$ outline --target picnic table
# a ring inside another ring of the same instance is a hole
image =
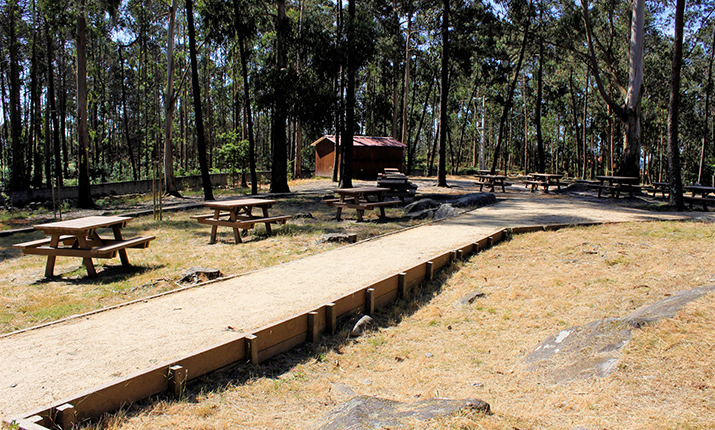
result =
[[[706,186],[698,185],[691,185],[689,186],[684,186],[683,189],[690,192],[692,196],[682,196],[685,202],[689,203],[691,210],[694,203],[701,203],[703,206],[703,210],[707,212],[707,207],[708,203],[715,204],[715,196],[710,195],[715,193],[715,187]]]
[[[479,186],[479,190],[481,193],[485,186],[489,187],[490,192],[494,192],[496,187],[501,187],[503,193],[505,191],[505,187],[512,184],[505,182],[508,176],[497,174],[483,173],[479,173],[474,176],[478,180],[473,183]]]
[[[229,227],[233,229],[236,244],[242,243],[240,228],[246,231],[252,228],[257,224],[265,224],[266,232],[272,235],[271,224],[283,224],[292,217],[288,215],[280,216],[270,216],[268,210],[278,201],[269,199],[249,198],[218,201],[207,201],[202,204],[214,210],[213,213],[191,216],[201,224],[212,225],[210,240],[210,244],[216,242],[217,231],[219,226]],[[252,212],[254,208],[261,208],[262,215],[256,215]]]
[[[562,184],[561,184],[560,180],[565,175],[561,174],[539,173],[530,173],[529,176],[530,179],[524,181],[527,189],[531,185],[531,192],[537,191],[540,185],[547,194],[550,186],[556,186],[559,191]]]
[[[337,208],[336,220],[341,221],[342,208],[352,208],[357,210],[357,220],[363,222],[363,215],[366,210],[373,210],[376,208],[380,208],[380,218],[384,219],[386,217],[384,208],[398,205],[402,202],[397,199],[386,200],[385,197],[390,188],[378,187],[357,187],[353,188],[343,188],[335,189],[334,192],[338,194],[340,198],[328,199],[322,200],[329,206]]]
[[[383,173],[378,174],[377,183],[377,187],[390,189],[386,193],[386,197],[399,197],[403,203],[407,197],[414,198],[416,193],[417,185],[411,182],[407,176],[401,173],[397,169],[385,168]]]
[[[24,254],[47,255],[45,277],[54,277],[54,267],[57,256],[81,257],[90,277],[96,276],[96,271],[92,258],[113,258],[119,253],[122,266],[126,267],[130,266],[126,252],[126,248],[146,248],[155,236],[143,236],[127,239],[123,239],[121,231],[133,217],[121,216],[90,216],[71,220],[52,222],[32,226],[51,237],[38,240],[16,244],[12,246],[22,250]],[[113,238],[101,238],[96,230],[104,228],[111,229],[113,233]]]
[[[664,199],[670,192],[670,182],[653,182],[650,186],[642,188],[649,192],[653,192],[653,197],[655,198],[657,193],[661,193]]]
[[[612,176],[596,176],[595,178],[600,182],[597,184],[589,184],[588,187],[599,190],[598,191],[597,197],[601,198],[601,192],[604,190],[609,191],[612,197],[618,198],[622,192],[628,192],[631,198],[635,192],[641,192],[640,177]]]

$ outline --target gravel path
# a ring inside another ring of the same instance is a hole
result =
[[[28,331],[0,337],[0,417],[13,416],[98,385],[111,382],[145,368],[236,337],[240,334],[307,311],[370,283],[417,264],[443,252],[471,243],[498,229],[509,226],[538,224],[673,219],[694,214],[682,215],[642,211],[584,199],[524,193],[518,194],[494,205],[465,213],[460,216],[410,229],[258,271],[231,279]],[[700,217],[713,215],[697,213]]]

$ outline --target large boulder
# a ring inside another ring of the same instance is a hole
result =
[[[459,400],[441,399],[429,399],[411,404],[381,398],[366,396],[358,396],[342,404],[324,416],[317,426],[316,430],[364,430],[390,428],[397,427],[401,428],[412,423],[452,415],[464,410],[470,410],[490,414],[490,404],[478,399],[463,399]]]

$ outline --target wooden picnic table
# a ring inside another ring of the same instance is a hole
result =
[[[34,225],[34,228],[41,231],[51,237],[43,239],[12,245],[14,247],[22,250],[24,254],[47,255],[45,277],[52,277],[57,256],[81,257],[90,277],[96,276],[96,272],[92,258],[114,258],[118,252],[123,267],[130,267],[125,248],[146,248],[155,236],[145,236],[128,239],[123,239],[121,231],[133,217],[121,216],[89,216],[70,220]],[[107,228],[112,230],[113,238],[103,238],[98,235],[97,229]]]
[[[530,179],[529,179],[524,182],[527,188],[531,185],[531,192],[537,191],[540,185],[547,194],[550,186],[556,186],[559,191],[562,184],[561,184],[560,180],[563,178],[564,174],[538,173],[530,173],[529,175]]]
[[[396,199],[385,200],[389,188],[379,187],[356,187],[354,188],[340,188],[333,191],[340,196],[336,199],[327,199],[323,201],[330,206],[337,208],[336,220],[341,221],[342,208],[351,208],[356,209],[358,221],[363,222],[363,215],[366,210],[380,209],[380,218],[385,218],[385,207],[400,205],[401,201]]]
[[[662,198],[665,198],[670,192],[670,183],[668,182],[653,182],[649,191],[652,191],[653,195],[653,197],[656,197],[656,195],[659,191],[662,195]]]
[[[478,179],[474,183],[479,186],[479,191],[482,192],[485,186],[489,187],[490,192],[495,192],[495,187],[501,187],[503,193],[505,190],[505,186],[512,185],[506,182],[507,176],[498,174],[476,174],[474,177]]]
[[[271,224],[283,224],[292,217],[288,215],[282,216],[270,216],[268,210],[278,201],[270,199],[248,198],[218,201],[207,201],[202,204],[214,210],[211,214],[195,215],[190,218],[197,219],[200,224],[212,225],[210,243],[216,243],[217,231],[219,226],[229,227],[233,229],[235,244],[242,243],[240,228],[246,231],[258,224],[265,224],[266,232],[272,235]],[[254,208],[261,208],[262,215],[256,215],[252,212]]]
[[[618,198],[622,192],[628,192],[631,198],[635,192],[641,192],[640,179],[639,177],[615,176],[596,176],[595,178],[600,182],[597,184],[590,184],[589,187],[599,190],[598,191],[597,197],[601,198],[601,192],[604,190],[610,192],[612,197]]]
[[[684,191],[689,191],[691,194],[691,196],[682,196],[685,202],[689,203],[691,210],[693,207],[693,203],[701,203],[703,206],[703,210],[707,212],[707,204],[715,204],[715,196],[710,195],[715,193],[715,187],[706,186],[698,185],[683,186]]]

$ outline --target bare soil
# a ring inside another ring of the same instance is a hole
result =
[[[436,254],[473,242],[497,229],[509,226],[560,223],[640,221],[661,219],[712,218],[708,213],[671,214],[624,207],[608,199],[596,200],[589,196],[530,193],[520,189],[497,195],[500,199],[496,205],[471,211],[457,217],[421,226],[250,273],[228,280],[154,298],[111,310],[68,320],[41,328],[7,335],[0,338],[0,416],[9,417],[60,399],[97,385],[107,383],[153,365],[229,339],[276,321],[307,311],[372,282],[428,259]]]

